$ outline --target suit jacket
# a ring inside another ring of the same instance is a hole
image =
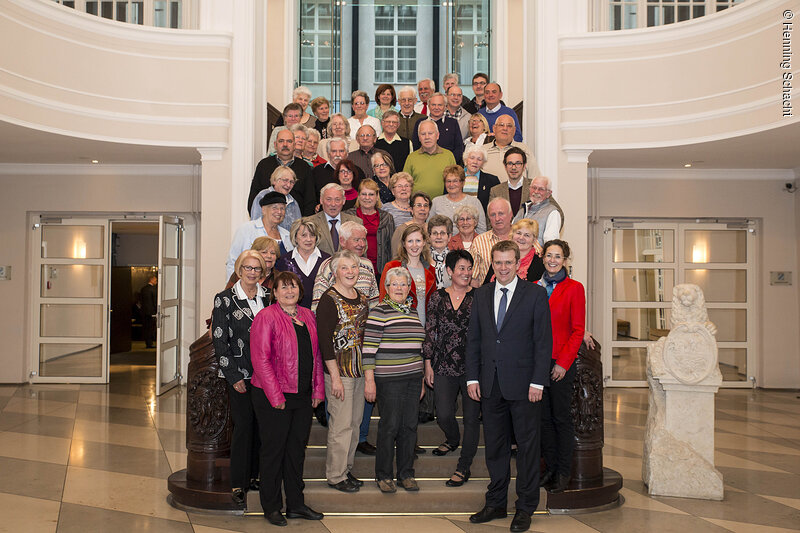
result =
[[[143,315],[148,318],[157,313],[157,286],[147,283],[140,291],[141,310]]]
[[[506,181],[492,187],[489,197],[489,201],[497,197],[509,199],[508,184]],[[523,180],[520,206],[524,205],[525,202],[528,201],[530,194],[530,186],[533,179],[527,178],[522,178]]]
[[[436,122],[439,132],[439,138],[437,142],[438,146],[450,150],[455,158],[457,164],[462,165],[463,161],[464,142],[459,124],[455,119],[444,117]],[[411,138],[414,150],[419,150],[421,146],[418,135],[418,131],[421,120],[414,125],[413,133]]]
[[[297,179],[290,193],[300,206],[301,212],[304,216],[313,215],[317,200],[314,194],[314,189],[311,174],[311,166],[301,159],[295,158],[293,162],[288,165],[294,171]],[[249,216],[252,207],[253,201],[260,191],[271,187],[270,178],[275,169],[280,165],[276,155],[272,155],[261,160],[255,170],[251,185],[247,203],[247,211]]]
[[[320,233],[320,237],[317,245],[320,250],[332,256],[338,250],[334,250],[332,239],[330,233],[330,225],[329,225],[324,211],[321,211],[308,218],[315,223]],[[337,225],[337,231],[340,231],[342,224],[348,221],[354,221],[363,225],[363,223],[360,218],[342,212],[340,216],[342,221]]]
[[[483,206],[484,212],[488,211],[487,210],[491,192],[495,186],[500,185],[500,180],[496,175],[480,171],[479,175],[478,190],[477,197]],[[523,197],[524,200],[527,197]]]
[[[516,288],[499,331],[497,330],[494,307],[494,294],[496,282],[489,283],[475,290],[467,339],[466,358],[466,381],[479,381],[482,398],[500,393],[507,400],[527,400],[530,383],[549,386],[550,361],[552,356],[552,336],[547,292],[543,287],[518,279]],[[491,390],[496,372],[500,391]]]

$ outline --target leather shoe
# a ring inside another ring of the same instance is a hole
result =
[[[376,447],[368,442],[364,441],[358,443],[357,447],[357,451],[363,454],[372,456],[376,455]]]
[[[548,471],[541,475],[539,485],[541,487],[548,488],[556,479],[556,473],[548,470]]]
[[[272,525],[279,526],[287,526],[287,520],[283,515],[280,510],[276,510],[269,513],[264,516]]]
[[[557,480],[554,479],[553,483],[549,486],[547,490],[551,493],[562,493],[568,488],[570,480],[570,476],[568,475],[559,474]]]
[[[433,421],[435,418],[433,414],[420,412],[418,415],[418,423],[423,424]]]
[[[521,510],[517,510],[510,526],[510,531],[514,533],[521,533],[526,531],[530,528],[531,520],[531,516],[528,512]]]
[[[315,511],[307,506],[304,505],[295,509],[287,509],[285,514],[287,519],[288,518],[294,519],[297,518],[309,520],[320,520],[324,518],[323,514]]]
[[[249,490],[254,491],[259,491],[260,489],[260,479],[258,478],[254,478],[250,480]]]
[[[360,488],[360,487],[364,485],[363,481],[355,477],[351,472],[347,472],[347,480],[352,484]]]
[[[446,486],[451,487],[460,487],[469,480],[471,474],[468,469],[465,473],[461,473],[457,471],[453,473],[450,479],[446,480]],[[451,479],[454,477],[459,478],[456,480]]]
[[[328,484],[330,487],[345,493],[353,493],[359,491],[359,487],[350,482],[350,480],[346,479],[334,484]]]
[[[470,516],[469,520],[473,523],[485,523],[497,519],[502,519],[507,517],[507,511],[503,508],[492,507],[487,505],[479,512]]]
[[[241,487],[232,489],[231,497],[235,504],[241,506],[245,504],[246,496],[245,492]]]
[[[328,427],[328,422],[327,415],[324,402],[321,402],[314,410],[315,417],[320,425],[324,427]]]

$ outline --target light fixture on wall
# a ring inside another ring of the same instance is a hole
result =
[[[685,169],[686,168],[688,168],[692,167],[692,163],[688,163],[684,164]]]
[[[702,243],[693,245],[692,250],[692,263],[708,263],[708,252],[707,247],[705,243]]]
[[[92,159],[91,162],[93,164],[98,164],[99,162],[100,161],[96,159]]]

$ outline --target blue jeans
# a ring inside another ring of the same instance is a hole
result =
[[[371,416],[374,408],[374,403],[368,402],[365,399],[364,412],[362,420],[360,427],[359,438],[359,443],[367,441],[370,423]]]

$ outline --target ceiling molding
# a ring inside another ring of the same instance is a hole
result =
[[[87,175],[144,176],[156,175],[161,176],[195,176],[195,165],[155,165],[143,164],[139,165],[91,164],[34,164],[0,163],[0,175],[26,176],[47,175],[63,175],[68,176],[79,175],[83,176]]]
[[[793,179],[794,175],[793,171],[789,169],[664,169],[642,168],[593,168],[593,175],[600,179],[626,179],[659,180],[671,179],[692,180],[757,180],[764,181]]]

